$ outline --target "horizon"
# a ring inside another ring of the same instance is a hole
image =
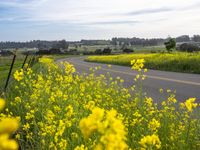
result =
[[[52,41],[65,39],[67,41],[80,41],[81,39],[90,40],[92,39],[97,40],[101,39],[104,40],[112,39],[114,37],[124,37],[130,38],[134,37],[143,38],[167,38],[168,36],[175,37],[186,35],[192,36],[200,33],[200,16],[198,15],[200,12],[200,4],[199,0],[192,0],[188,1],[174,0],[163,1],[157,0],[149,0],[147,1],[143,0],[139,1],[133,0],[120,0],[116,1],[112,0],[108,1],[105,0],[99,1],[86,0],[82,1],[78,0],[74,1],[70,0],[61,0],[57,1],[53,0],[0,0],[0,30],[1,32],[0,41],[4,42],[7,41],[13,41],[24,42],[36,39],[44,39],[47,41]]]
[[[192,42],[192,39],[194,35],[188,35],[182,34],[184,35],[180,35],[176,37],[170,37],[172,36],[158,38],[154,37],[150,38],[140,37],[113,37],[109,39],[86,39],[74,40],[58,39],[54,40],[56,39],[51,40],[41,39],[35,39],[23,41],[0,41],[1,42],[14,42],[18,43],[16,42],[24,43],[34,41],[48,41],[46,42],[60,41],[65,40],[67,42],[81,42],[82,40],[93,41],[105,41],[103,40],[108,41],[112,41],[112,38],[125,38],[123,39],[128,38],[128,39],[135,38],[144,39],[148,40],[153,39],[161,39],[165,40],[169,38],[171,38],[175,39],[182,36],[189,36],[189,37]],[[196,35],[199,36],[200,36],[200,35]]]

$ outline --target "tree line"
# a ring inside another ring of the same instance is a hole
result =
[[[126,45],[130,45],[147,46],[153,46],[162,45],[171,38],[169,37],[165,39],[163,38],[154,38],[150,39],[140,38],[132,37],[134,38],[118,38],[114,37],[116,38],[112,38],[111,44],[113,45],[117,45],[121,46]],[[190,41],[196,42],[200,42],[200,35],[193,35],[193,37],[191,37],[188,35],[184,35],[174,38],[177,43],[186,42],[192,42]]]
[[[152,46],[163,45],[165,42],[169,40],[169,38],[163,39],[165,38],[153,38],[149,39],[133,37],[134,38],[119,38],[115,37],[110,40],[85,40],[70,42],[65,40],[55,41],[51,41],[35,40],[24,42],[14,42],[8,41],[4,42],[0,42],[0,49],[19,48],[36,48],[43,49],[56,48],[60,47],[60,48],[64,49],[68,48],[69,44],[73,44],[75,47],[83,45],[106,45],[125,46],[125,45],[128,46]],[[192,42],[190,41],[196,42],[200,42],[200,35],[195,35],[191,37],[188,35],[183,35],[175,38],[176,42],[180,43],[183,42]]]

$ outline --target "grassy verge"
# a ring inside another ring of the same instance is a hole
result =
[[[13,136],[18,142],[21,149],[111,149],[115,150],[118,149],[122,150],[133,149],[200,149],[199,135],[200,127],[200,119],[198,113],[200,105],[195,103],[195,99],[191,98],[184,103],[177,103],[174,93],[169,93],[169,98],[158,108],[157,104],[149,97],[142,98],[141,87],[134,86],[130,89],[123,87],[123,80],[118,78],[116,80],[107,75],[94,76],[94,69],[90,69],[91,73],[87,75],[76,74],[74,67],[68,63],[57,64],[48,58],[42,58],[39,63],[35,65],[32,69],[28,68],[22,73],[15,76],[16,81],[10,86],[9,90],[6,94],[7,106],[9,111],[4,112],[8,115],[17,116],[21,117],[21,126]],[[139,86],[142,81],[142,72],[139,71],[142,65],[135,64],[133,68],[137,68],[140,75],[137,80]],[[61,65],[64,67],[59,67]]]
[[[9,71],[10,67],[12,62],[13,56],[7,56],[5,57],[1,56],[0,59],[0,93],[1,93],[5,85],[6,81]],[[13,67],[13,72],[17,69],[18,69],[22,66],[24,58],[22,55],[20,55],[16,57],[16,59],[15,63]]]
[[[138,59],[143,58],[145,59],[145,66],[149,69],[161,70],[178,72],[197,73],[199,74],[200,72],[200,53],[170,53],[172,54],[163,53],[165,54],[159,53],[155,54],[125,54],[121,55],[103,56],[90,56],[85,60],[88,61],[93,62],[106,63],[120,65],[130,66],[130,61],[134,59]]]
[[[64,55],[51,55],[49,56],[55,60],[66,58],[73,57],[78,57],[80,55],[68,55],[62,54]]]
[[[0,59],[0,93],[3,92],[4,87],[6,83],[7,78],[9,73],[10,68],[13,58],[13,56],[4,56],[6,57],[1,56]],[[12,80],[12,76],[15,71],[22,68],[23,63],[26,56],[25,55],[17,54],[15,62],[12,70],[12,74],[11,76],[10,83]],[[26,59],[26,63],[30,63],[29,62],[32,58],[32,56],[29,56],[27,60]]]

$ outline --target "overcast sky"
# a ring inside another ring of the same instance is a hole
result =
[[[185,34],[191,35],[196,34],[200,34],[200,0],[0,0],[0,41],[26,41],[35,39],[48,40],[55,40],[64,39],[69,40],[92,39],[109,39],[113,37],[142,37],[146,38],[157,37],[177,36]]]

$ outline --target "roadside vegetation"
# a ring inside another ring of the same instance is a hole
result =
[[[0,56],[0,93],[1,93],[6,83],[6,81],[10,68],[13,58],[13,55],[9,55],[11,56]],[[21,55],[17,55],[15,63],[13,67],[13,69],[12,73],[17,69],[21,68],[22,67],[25,56]]]
[[[199,105],[194,98],[190,98],[181,103],[177,102],[176,98],[173,92],[160,90],[161,93],[168,92],[168,99],[162,100],[160,105],[156,104],[150,96],[142,94],[142,81],[145,80],[145,72],[148,70],[144,68],[145,59],[136,59],[129,62],[134,70],[138,72],[138,76],[132,79],[137,82],[129,90],[123,86],[123,79],[118,78],[114,79],[108,74],[98,76],[94,75],[95,71],[101,68],[90,68],[90,74],[77,74],[75,68],[71,64],[64,62],[59,64],[54,62],[51,58],[45,57],[39,59],[39,63],[35,64],[32,68],[28,68],[14,72],[14,78],[15,80],[3,97],[6,102],[6,110],[1,114],[1,118],[11,118],[16,117],[20,118],[20,122],[13,129],[11,123],[7,122],[8,126],[0,126],[0,138],[2,131],[8,131],[7,135],[13,134],[10,137],[17,142],[20,149],[66,149],[85,150],[94,149],[101,150],[105,149],[114,150],[143,149],[181,149],[183,150],[200,148],[200,142],[199,138],[200,130]],[[1,140],[0,147],[3,142],[5,148],[9,148],[9,144]],[[18,149],[15,144],[13,149]],[[148,61],[148,57],[144,58]]]
[[[9,72],[11,64],[13,59],[13,55],[9,55],[11,56],[0,56],[0,95],[3,92],[6,82]],[[26,55],[21,54],[23,53],[18,52],[16,55],[16,57],[13,68],[11,73],[11,77],[10,81],[12,82],[12,77],[14,72],[17,70],[21,69],[23,65]],[[75,57],[77,55],[67,55],[61,54],[63,55],[56,54],[58,55],[49,55],[50,58],[51,56],[51,58],[56,60],[59,59],[71,57]],[[27,58],[26,63],[30,65],[31,61],[32,58],[36,56],[29,55]],[[41,56],[37,56],[35,57],[39,57]]]
[[[149,69],[161,70],[170,71],[180,72],[195,73],[200,73],[200,53],[188,53],[178,52],[175,52],[171,53],[165,53],[145,54],[123,54],[119,55],[99,56],[90,56],[84,60],[91,62],[95,62],[113,64],[120,65],[129,66],[131,65],[130,62],[132,59],[137,59],[144,58],[145,60],[145,66]]]

